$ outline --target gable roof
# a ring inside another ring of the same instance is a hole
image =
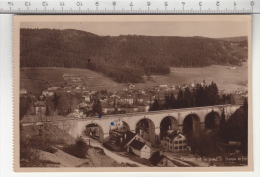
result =
[[[180,130],[168,130],[166,135],[164,136],[171,138],[169,139],[173,139],[179,135],[181,135],[185,137],[187,136],[182,133],[178,131]]]
[[[161,155],[160,156],[160,151],[158,151],[154,153],[153,154],[150,158],[150,160],[152,164],[152,165],[156,166],[162,159],[166,157],[167,156]]]
[[[141,150],[145,145],[146,144],[142,142],[135,139],[135,140],[132,141],[129,145],[129,146],[135,148],[133,149]]]
[[[124,133],[122,137],[123,138],[122,141],[123,139],[122,143],[119,138],[116,142],[116,144],[122,147],[124,147],[135,135],[136,134],[130,131],[128,131]],[[113,131],[118,131],[116,130],[115,130]]]

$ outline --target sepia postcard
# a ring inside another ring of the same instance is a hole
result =
[[[187,15],[183,16],[163,15],[124,15],[76,16],[36,15],[34,16],[14,16],[14,23],[14,144],[14,171],[19,172],[141,172],[147,171],[152,172],[229,171],[253,171],[251,69],[251,15]]]

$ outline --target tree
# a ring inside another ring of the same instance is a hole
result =
[[[177,100],[177,102],[176,107],[179,108],[183,108],[184,106],[184,94],[181,88],[178,93]]]
[[[156,111],[161,109],[161,107],[159,99],[155,98],[153,103],[151,107],[150,106],[150,111]]]
[[[59,103],[60,96],[58,96],[56,92],[55,92],[53,96],[53,100],[54,108],[55,112],[57,112],[57,108]]]
[[[20,97],[20,103],[19,116],[21,121],[23,117],[26,113],[30,107],[30,100],[26,97]]]
[[[171,107],[171,102],[170,104],[171,100],[170,95],[168,94],[166,94],[164,98],[164,103],[162,107],[162,109],[170,109]]]
[[[54,98],[58,100],[58,103],[54,102],[54,105],[57,105],[56,110],[57,110],[59,115],[63,115],[64,116],[68,114],[67,110],[71,107],[71,102],[70,104],[71,96],[68,94],[63,94],[59,95],[61,96]]]
[[[248,153],[248,103],[247,98],[245,98],[243,106],[244,113],[243,117],[244,115],[243,131],[244,131],[242,137],[242,153],[245,155],[249,154]]]
[[[87,145],[83,138],[80,136],[75,140],[76,153],[75,155],[80,158],[84,158],[86,157],[87,149]]]
[[[219,104],[219,97],[218,88],[216,84],[216,82],[215,84],[212,80],[212,82],[207,88],[207,94],[206,92],[207,96],[207,104],[205,105],[215,105]]]
[[[102,115],[103,114],[102,109],[101,101],[98,99],[96,99],[93,104],[92,109],[93,113],[95,114]]]
[[[224,107],[221,114],[221,116],[219,128],[219,137],[220,141],[225,142],[227,141],[227,137],[226,133],[227,135],[226,128],[226,120],[225,116]]]
[[[174,109],[175,107],[176,109],[176,99],[173,93],[171,94],[170,95],[170,108]]]
[[[190,91],[189,87],[186,87],[184,91],[183,98],[183,107],[186,108],[194,106],[193,105],[193,99],[194,101],[193,97],[194,97],[192,92]]]
[[[206,98],[205,92],[205,88],[200,85],[202,84],[196,84],[196,88],[194,89],[195,91],[194,95],[195,99],[195,106],[200,107],[200,106],[204,106],[205,104],[205,96]]]
[[[45,117],[46,116],[50,116],[50,113],[49,106],[46,105]]]

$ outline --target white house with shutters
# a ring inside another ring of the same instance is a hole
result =
[[[173,152],[179,152],[186,151],[190,148],[188,147],[187,146],[187,139],[185,135],[178,130],[168,130],[167,133],[162,139],[161,143],[165,149],[165,150]]]

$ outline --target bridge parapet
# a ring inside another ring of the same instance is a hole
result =
[[[224,105],[219,105],[200,107],[185,108],[177,109],[172,109],[155,111],[143,112],[139,112],[122,114],[104,115],[103,114],[102,119],[121,118],[137,116],[144,117],[149,117],[150,115],[165,114],[172,115],[173,113],[177,113],[173,115],[175,115],[179,113],[186,112],[195,113],[199,111],[206,110],[214,110],[212,111],[218,110],[222,110],[223,108],[232,110],[237,109],[243,105],[235,105],[228,104]],[[100,118],[96,117],[91,117],[81,118],[67,117],[67,119],[76,119],[84,121],[86,119],[90,119],[95,120]],[[62,120],[64,120],[63,118]]]

